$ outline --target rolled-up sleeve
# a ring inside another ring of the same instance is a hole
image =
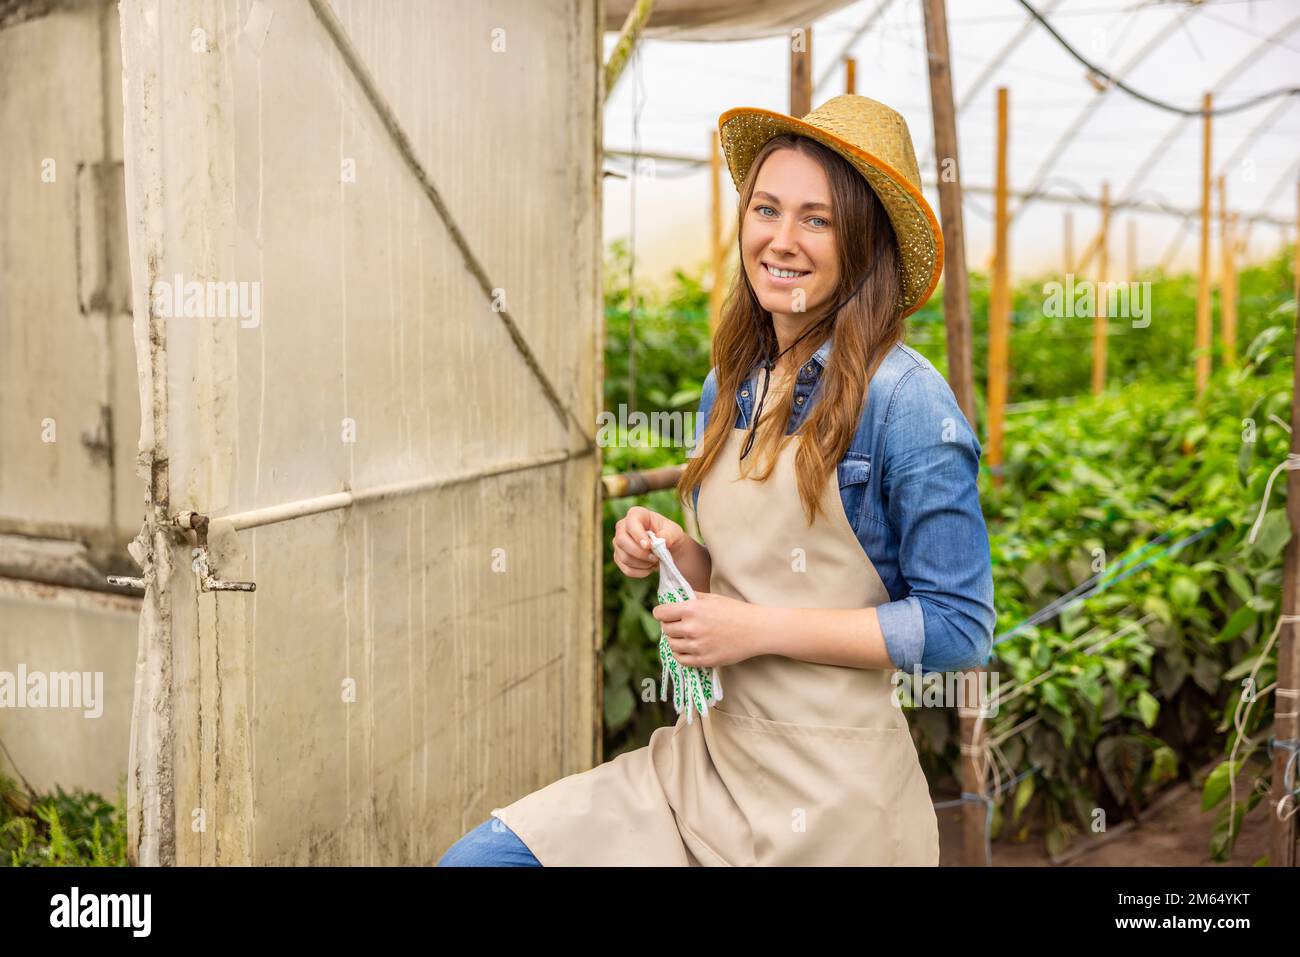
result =
[[[686,457],[690,458],[699,453],[709,414],[717,395],[717,372],[714,366],[707,375],[702,385],[699,408],[696,414],[694,432],[691,447],[687,450]],[[698,507],[698,498],[700,486],[696,484],[691,491],[691,507],[694,512]]]
[[[919,367],[900,380],[887,413],[882,451],[881,492],[885,517],[899,539],[899,573],[909,588],[905,597],[877,606],[878,619],[890,658],[898,668],[910,672],[919,664],[922,672],[964,670],[986,663],[991,651],[995,619],[990,551],[987,529],[980,504],[977,481],[981,447],[942,375],[932,367]]]

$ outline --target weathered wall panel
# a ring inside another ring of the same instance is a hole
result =
[[[426,863],[497,805],[595,760],[598,461],[587,440],[595,424],[599,306],[597,12],[587,0],[485,5],[403,3],[370,20],[363,6],[334,8],[301,0],[243,3],[129,1],[122,6],[128,212],[144,424],[140,436],[154,506],[133,756],[133,850],[143,863],[283,862]],[[167,317],[148,294],[180,274],[185,281],[257,283],[260,317]],[[165,522],[187,509],[213,516],[211,555],[221,578],[257,581],[256,593],[196,593],[189,547]],[[220,520],[319,496],[470,475],[469,479],[285,521]],[[482,479],[471,473],[512,461],[560,459]],[[515,44],[485,60],[497,23]],[[511,150],[507,143],[537,128],[537,142]]]
[[[0,752],[0,771],[23,780],[42,793],[53,792],[57,785],[69,791],[82,787],[115,801],[126,776],[139,610],[139,600],[0,578],[0,669],[16,675],[19,667],[44,674],[79,672],[92,677],[80,687],[95,696],[94,708],[54,707],[0,707],[0,735],[13,763]]]
[[[131,571],[124,547],[141,526],[144,486],[134,471],[140,417],[130,310],[121,143],[120,31],[115,3],[83,0],[27,9],[0,29],[0,567],[0,657],[0,670],[102,674],[106,697],[101,717],[87,718],[60,709],[0,710],[0,735],[16,766],[6,768],[39,790],[87,788],[113,798],[127,767],[138,602],[81,590],[103,588],[106,571]],[[33,581],[77,586],[48,588]]]
[[[130,342],[130,307],[121,271],[126,264],[122,190],[117,10],[107,4],[86,2],[0,30],[0,298],[0,531],[84,540],[100,552],[119,547],[140,528],[142,487],[135,474],[134,453],[139,420],[133,355],[121,346]]]

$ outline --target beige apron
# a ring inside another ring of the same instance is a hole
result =
[[[718,669],[724,696],[706,715],[655,730],[647,745],[589,770],[568,776],[493,812],[524,841],[543,866],[600,865],[938,865],[938,823],[904,714],[891,700],[893,672],[817,664],[765,654]],[[889,601],[887,591],[844,515],[836,470],[831,471],[823,492],[823,511],[808,527],[797,490],[793,460],[799,436],[788,437],[766,483],[739,477],[739,454],[747,431],[737,427],[700,487],[697,524],[712,561],[710,591],[756,604],[802,608],[866,608]],[[773,383],[763,409],[774,409],[791,377]]]

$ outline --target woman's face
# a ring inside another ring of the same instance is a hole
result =
[[[833,227],[829,184],[822,166],[813,158],[797,150],[779,149],[768,156],[758,173],[748,209],[743,214],[741,246],[745,271],[761,305],[775,317],[789,318],[802,313],[815,314],[820,306],[829,306],[840,278]],[[783,271],[774,275],[772,268]]]

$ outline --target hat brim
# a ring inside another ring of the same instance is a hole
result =
[[[718,121],[720,140],[733,182],[739,191],[757,153],[768,140],[783,133],[794,133],[814,139],[845,157],[864,177],[880,199],[894,228],[899,247],[903,289],[900,304],[904,318],[919,309],[929,300],[940,279],[944,261],[944,248],[942,231],[933,210],[919,190],[898,170],[886,161],[820,128],[788,115],[760,108],[740,107],[723,112]]]

